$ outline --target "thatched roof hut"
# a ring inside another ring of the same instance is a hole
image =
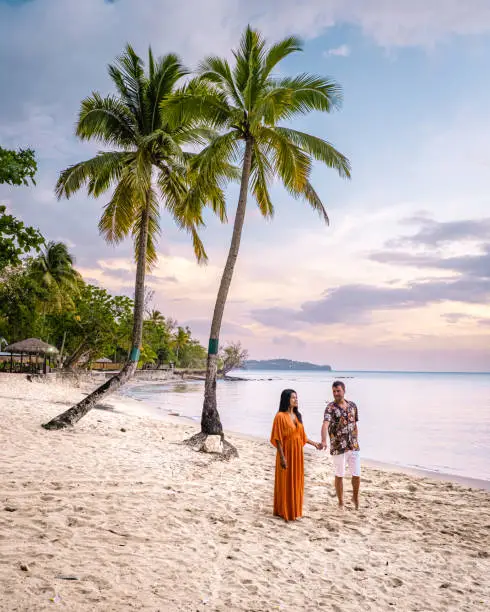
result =
[[[37,338],[31,338],[5,346],[4,351],[10,353],[37,355],[53,355],[59,352],[57,348]]]

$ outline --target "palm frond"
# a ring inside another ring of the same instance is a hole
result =
[[[235,67],[233,71],[234,81],[239,90],[243,95],[246,107],[250,110],[249,102],[253,97],[260,70],[257,69],[262,63],[264,55],[265,41],[259,32],[253,29],[248,25],[241,38],[238,49],[233,52],[235,60]]]
[[[290,36],[272,45],[267,51],[264,61],[264,67],[262,75],[264,79],[268,78],[276,65],[292,53],[302,51],[302,40],[294,36]]]
[[[193,243],[194,252],[198,263],[202,264],[206,264],[208,260],[208,257],[201,239],[200,238],[196,227],[191,227],[190,232],[192,237]]]
[[[159,204],[157,196],[153,189],[149,189],[144,202],[139,209],[133,225],[132,232],[135,250],[135,260],[137,261],[140,246],[143,233],[143,224],[145,217],[144,213],[148,214],[148,225],[146,251],[146,266],[149,271],[155,264],[158,258],[156,247],[157,239],[160,234],[159,215]]]
[[[245,110],[244,100],[242,94],[235,83],[233,74],[230,66],[227,60],[215,56],[211,56],[202,61],[199,65],[198,70],[199,79],[216,85],[220,85],[227,94],[235,106]]]
[[[269,192],[269,187],[274,177],[274,171],[268,158],[268,152],[256,142],[254,142],[253,149],[253,154],[251,176],[251,190],[255,198],[259,208],[263,216],[271,218],[274,213],[274,209]]]
[[[262,127],[257,133],[257,139],[260,144],[267,146],[272,162],[274,168],[287,188],[294,191],[300,191],[303,189],[311,171],[311,164],[310,157],[289,139],[282,134],[271,128],[267,127]]]
[[[203,124],[214,129],[226,128],[234,118],[234,110],[227,101],[226,94],[202,80],[194,79],[184,87],[162,101],[161,108],[163,119],[169,126],[171,130],[175,129],[179,126],[197,123]]]
[[[93,139],[107,144],[125,148],[134,147],[136,138],[136,128],[133,117],[126,106],[119,100],[113,96],[102,97],[95,92],[90,96],[82,101],[76,129],[76,134],[83,140]]]
[[[318,76],[305,73],[297,76],[280,79],[275,82],[275,89],[285,91],[289,101],[281,116],[276,119],[290,119],[299,114],[306,114],[313,111],[330,112],[341,107],[343,97],[342,90],[339,84],[334,81]],[[271,91],[270,95],[275,96]]]
[[[172,93],[177,83],[181,78],[189,73],[182,63],[178,55],[170,53],[160,58],[155,62],[150,47],[149,52],[149,60],[151,67],[146,94],[147,102],[146,106],[150,114],[148,128],[149,133],[156,130],[160,122],[160,104],[165,97]]]
[[[124,103],[130,110],[138,126],[139,131],[145,132],[145,112],[144,107],[145,85],[146,78],[144,72],[143,62],[133,49],[131,45],[127,44],[124,53],[117,58],[116,62],[108,67],[109,74],[113,81]]]
[[[303,190],[301,194],[311,206],[315,211],[317,211],[321,219],[329,226],[329,218],[326,210],[320,198],[313,187],[309,181],[307,181]]]
[[[60,173],[55,189],[58,200],[62,197],[70,198],[76,192],[88,183],[88,193],[96,197],[105,191],[113,184],[119,180],[122,170],[131,157],[131,154],[111,151],[112,152],[100,152],[93,158],[69,167]]]
[[[341,177],[346,178],[350,178],[351,174],[351,168],[349,160],[344,155],[339,152],[328,142],[322,139],[306,133],[291,129],[282,127],[271,128],[301,148],[316,159],[324,163],[327,167],[336,169]]]
[[[138,194],[135,194],[130,176],[130,171],[126,170],[115,189],[111,199],[105,207],[99,223],[99,230],[107,242],[114,244],[118,243],[128,236],[132,229],[138,204]]]

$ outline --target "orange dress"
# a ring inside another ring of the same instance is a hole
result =
[[[303,425],[298,421],[294,424],[289,412],[278,412],[275,417],[270,440],[273,446],[277,448],[276,440],[280,441],[288,467],[283,469],[280,463],[280,456],[278,451],[276,458],[274,500],[274,515],[279,516],[287,521],[294,520],[302,516],[304,492],[304,461],[303,448],[306,443],[307,437]]]

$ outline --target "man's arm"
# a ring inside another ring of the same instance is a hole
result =
[[[321,434],[321,448],[326,450],[327,446],[327,438],[329,422],[328,421],[324,421],[322,425]]]

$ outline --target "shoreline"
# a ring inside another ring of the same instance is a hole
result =
[[[490,480],[460,475],[407,465],[385,462],[363,457],[361,453],[361,465],[370,468],[382,470],[387,472],[405,474],[424,479],[430,479],[445,482],[450,482],[471,488],[490,491]],[[192,423],[199,428],[199,422],[192,417],[174,413],[163,408],[157,409],[143,400],[137,399],[119,392],[116,396],[126,401],[126,399],[137,402],[138,406],[143,406],[148,417],[160,420],[175,419],[175,421],[184,424]],[[225,436],[231,436],[237,438],[261,443],[268,442],[268,438],[246,434],[232,430],[224,430]],[[179,380],[169,380],[164,383],[155,383],[167,386],[180,382]],[[315,452],[307,447],[306,452]],[[134,386],[141,386],[138,381]],[[148,384],[147,380],[141,384]]]

